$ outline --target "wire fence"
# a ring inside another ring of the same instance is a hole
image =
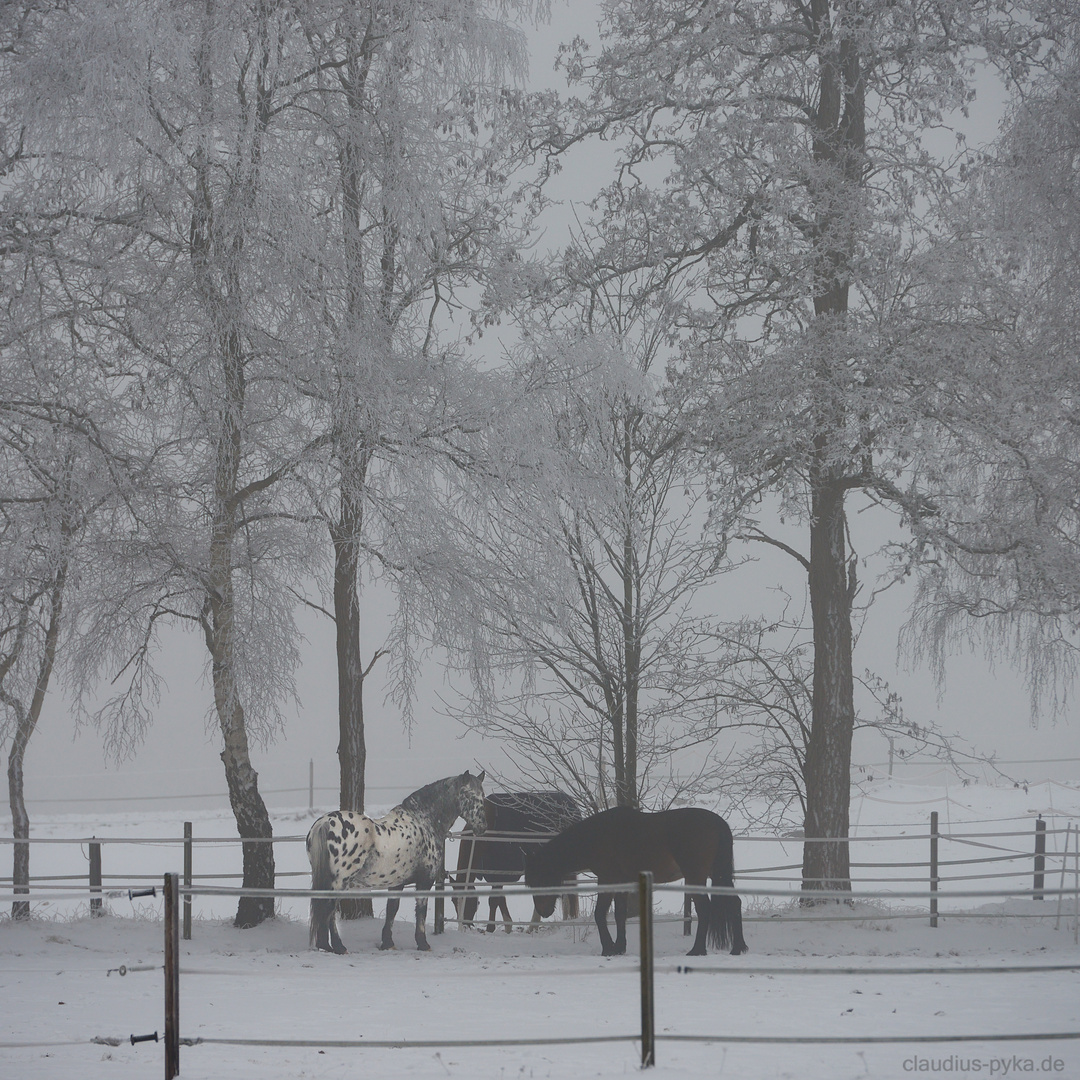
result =
[[[881,832],[840,839],[851,848],[851,890],[843,890],[843,898],[857,902],[888,903],[936,915],[960,902],[1027,898],[1076,902],[1080,872],[1080,835],[1072,822],[1052,827],[1040,816],[1023,829],[941,831],[935,815],[916,832]],[[178,848],[184,852],[185,883],[228,883],[242,880],[238,837],[194,836],[189,821],[182,836],[32,837],[26,840],[0,836],[0,849],[26,843],[33,847],[79,849],[84,868],[63,873],[40,873],[16,884],[11,874],[0,876],[0,904],[9,900],[27,903],[89,899],[99,911],[101,901],[161,878],[161,874],[109,865],[117,860],[101,851],[133,849],[121,862],[146,862],[145,849],[160,849],[150,864],[172,861]],[[808,844],[838,841],[760,834],[737,836],[739,892],[749,900],[749,919],[779,900],[795,901],[811,890],[817,899],[825,899],[828,882],[804,877],[801,861],[771,859],[769,851],[794,852]],[[306,860],[297,847],[306,836],[289,834],[243,840],[297,852],[275,871],[279,880],[307,877]],[[486,833],[487,843],[545,840],[550,834]],[[295,898],[296,890],[287,890],[282,896]],[[452,833],[450,839],[458,841],[463,834]]]
[[[164,964],[133,966],[131,971],[164,971],[164,1055],[166,1080],[180,1076],[180,1048],[213,1047],[304,1048],[365,1050],[382,1049],[450,1049],[572,1045],[630,1042],[639,1043],[642,1067],[655,1065],[658,1043],[717,1043],[737,1045],[889,1045],[1068,1042],[1080,1039],[1080,1030],[956,1033],[811,1035],[656,1032],[655,1021],[654,891],[685,893],[685,886],[654,885],[651,874],[642,874],[637,882],[605,884],[604,891],[638,894],[640,941],[638,971],[640,990],[640,1029],[614,1034],[565,1035],[556,1037],[487,1037],[483,1035],[457,1038],[345,1039],[310,1037],[247,1038],[211,1035],[183,1038],[180,1028],[180,978],[243,974],[181,967],[179,945],[181,899],[205,895],[262,896],[293,894],[305,897],[344,896],[383,899],[400,894],[388,889],[312,890],[248,889],[180,883],[177,873],[164,875]],[[843,964],[780,968],[773,964],[712,967],[695,963],[662,968],[662,973],[690,976],[713,974],[780,977],[893,976],[913,977],[1059,975],[1080,971],[1080,962],[970,965],[945,963],[879,966]],[[117,1045],[159,1040],[157,1030],[152,1035],[98,1036],[85,1040],[85,1045]],[[0,1042],[0,1049],[39,1048],[81,1045],[78,1040]],[[741,891],[723,887],[694,888],[715,895]],[[558,891],[521,889],[522,895],[534,896]],[[435,896],[436,890],[418,892],[420,896]],[[751,889],[747,893],[760,896],[764,890]],[[579,892],[596,886],[577,886]]]

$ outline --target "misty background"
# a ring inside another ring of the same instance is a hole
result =
[[[227,793],[219,755],[220,733],[213,715],[205,646],[196,635],[173,629],[164,635],[160,666],[167,679],[153,725],[134,757],[123,761],[110,760],[95,729],[75,729],[60,686],[53,688],[26,755],[26,795],[31,817],[49,814],[227,807]],[[1075,781],[1080,775],[1080,732],[1072,699],[1035,711],[1020,674],[1005,663],[991,664],[977,648],[951,657],[944,686],[897,648],[913,586],[897,586],[877,598],[855,650],[855,671],[872,670],[900,695],[906,719],[958,736],[978,752],[995,755],[1000,771],[1018,782]],[[485,768],[513,781],[513,771],[498,742],[468,731],[445,715],[443,702],[456,700],[455,680],[446,674],[443,655],[433,651],[425,658],[411,728],[390,701],[378,667],[365,685],[368,805],[374,809],[391,805],[422,784],[468,767]],[[309,768],[313,769],[315,807],[335,806],[338,779],[336,674],[333,627],[327,618],[305,611],[298,617],[305,636],[297,679],[299,704],[285,709],[286,725],[271,744],[251,747],[261,792],[270,807],[308,806]],[[784,556],[765,552],[752,566],[722,577],[701,594],[714,613],[754,614],[763,590],[782,587],[798,598],[802,588]],[[595,43],[598,3],[555,4],[548,25],[528,29],[531,54],[530,87],[565,89],[565,79],[552,65],[559,44],[579,35]],[[560,203],[546,214],[542,248],[564,245],[575,215],[574,204],[583,204],[607,177],[604,155],[592,144],[571,156],[549,192]],[[383,642],[394,600],[381,586],[372,582],[363,595],[364,651],[369,657]],[[1004,104],[989,84],[961,123],[971,145],[994,137]],[[856,734],[853,779],[886,774],[889,745],[877,734]],[[874,584],[873,553],[880,541],[871,530],[857,541],[864,603]],[[895,762],[895,777],[941,781],[939,761]],[[502,343],[497,328],[480,343],[488,362],[497,362]],[[993,771],[974,767],[971,773],[993,779]]]

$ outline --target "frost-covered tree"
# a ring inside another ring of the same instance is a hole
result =
[[[980,0],[927,4],[917,0],[763,0],[753,3],[616,2],[604,6],[603,47],[594,58],[580,45],[567,53],[570,74],[586,82],[590,94],[553,142],[562,147],[598,132],[618,147],[620,172],[597,206],[622,227],[603,259],[614,266],[668,266],[692,276],[697,291],[688,312],[681,390],[698,411],[697,431],[724,475],[734,474],[740,503],[758,493],[779,497],[786,520],[805,526],[804,550],[759,522],[758,539],[794,557],[806,576],[813,632],[812,715],[803,770],[806,790],[804,890],[849,888],[847,837],[852,733],[855,726],[852,608],[858,585],[847,519],[849,498],[857,491],[910,517],[924,512],[923,493],[905,489],[906,441],[921,431],[905,368],[905,278],[913,249],[926,239],[925,214],[951,190],[949,154],[937,154],[926,136],[970,104],[975,70],[986,59],[1018,79],[1040,50],[1040,28],[1031,13]]]
[[[364,5],[312,2],[298,9],[312,68],[309,78],[311,213],[306,281],[313,302],[308,313],[317,360],[310,387],[327,432],[327,455],[316,462],[311,484],[318,517],[327,523],[333,549],[332,610],[336,631],[338,669],[340,806],[362,812],[365,786],[364,679],[382,648],[366,661],[361,652],[361,581],[363,571],[379,570],[400,583],[419,548],[429,543],[418,506],[432,479],[433,462],[447,453],[469,397],[470,371],[456,351],[443,345],[438,331],[458,305],[457,293],[514,244],[514,201],[508,190],[514,143],[507,129],[514,98],[511,85],[524,73],[524,38],[507,20],[509,13],[528,15],[527,2],[500,8],[472,0],[433,4],[408,0]],[[399,654],[406,646],[399,635],[395,649],[406,707],[410,666]]]
[[[8,745],[8,795],[14,835],[13,882],[16,894],[28,891],[30,866],[29,821],[25,799],[25,755],[81,616],[101,598],[96,560],[107,546],[132,480],[131,461],[124,448],[124,396],[90,334],[80,334],[82,315],[100,299],[87,249],[74,234],[55,171],[40,165],[55,149],[49,124],[40,122],[35,94],[25,78],[26,69],[48,57],[51,4],[10,4],[0,14],[0,331],[0,516],[0,739]],[[13,917],[28,917],[29,901],[14,901]]]
[[[1000,137],[972,171],[968,196],[949,214],[950,233],[927,258],[922,283],[923,338],[961,358],[968,381],[963,392],[932,399],[948,449],[937,461],[914,460],[911,468],[944,473],[935,513],[919,520],[924,572],[909,641],[940,666],[955,643],[980,644],[1020,661],[1027,674],[1035,708],[1061,705],[1077,669],[1076,631],[1080,622],[1080,519],[1077,424],[1080,383],[1080,185],[1076,152],[1080,141],[1080,33],[1074,18],[1059,36],[1062,51],[1049,71],[1012,105]]]
[[[282,490],[314,440],[304,399],[294,390],[307,356],[293,321],[296,307],[281,238],[304,190],[296,167],[299,144],[284,121],[298,91],[299,70],[287,59],[299,31],[287,6],[233,2],[128,5],[85,0],[75,17],[68,4],[53,12],[44,49],[18,72],[23,87],[32,87],[35,119],[45,152],[35,160],[32,181],[52,180],[52,197],[35,211],[75,238],[80,275],[68,284],[81,303],[72,315],[75,333],[94,344],[130,407],[128,436],[144,464],[137,495],[102,567],[119,585],[82,622],[72,665],[83,699],[93,698],[102,672],[116,692],[95,714],[114,748],[131,749],[151,717],[159,688],[157,634],[167,622],[194,628],[204,639],[228,792],[243,845],[245,887],[273,887],[274,869],[270,822],[251,761],[250,738],[272,736],[297,657],[290,588],[309,564],[310,542]],[[238,905],[237,925],[251,926],[274,912],[272,899],[245,896]]]
[[[579,240],[523,304],[522,341],[506,373],[508,406],[486,438],[497,483],[482,477],[477,504],[475,592],[485,659],[466,720],[485,733],[499,736],[517,772],[538,786],[559,786],[591,808],[669,804],[712,780],[716,762],[699,751],[714,732],[718,703],[702,690],[715,640],[711,621],[702,616],[700,597],[723,570],[722,545],[706,532],[705,489],[695,472],[682,414],[662,397],[655,369],[662,369],[677,304],[660,276],[597,274],[587,242]]]

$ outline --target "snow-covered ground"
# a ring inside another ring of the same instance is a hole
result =
[[[657,1079],[680,1077],[828,1079],[1040,1075],[1080,1078],[1080,1039],[996,1041],[989,1035],[1080,1034],[1080,949],[1075,942],[1074,900],[952,898],[950,892],[1031,886],[1031,861],[1018,863],[958,864],[952,869],[965,880],[943,884],[940,926],[932,928],[914,899],[860,903],[834,923],[801,912],[783,897],[746,897],[748,955],[712,955],[680,973],[686,949],[675,894],[660,894],[656,941]],[[228,923],[235,900],[196,898],[192,940],[181,942],[181,1034],[185,1039],[309,1040],[322,1046],[268,1047],[207,1042],[180,1050],[183,1078],[414,1077],[505,1078],[619,1076],[638,1070],[640,1017],[636,922],[630,925],[630,955],[603,960],[592,924],[547,926],[538,934],[460,931],[451,922],[425,955],[412,950],[412,902],[406,898],[396,924],[397,951],[379,953],[376,922],[343,923],[347,957],[309,953],[304,903],[285,900],[278,920],[241,932]],[[89,918],[85,886],[77,897],[35,900],[31,922],[16,924],[0,915],[0,1074],[5,1080],[135,1078],[162,1074],[161,1044],[129,1044],[126,1037],[163,1031],[162,900],[115,895],[136,873],[155,883],[179,866],[183,816],[125,814],[98,819],[66,816],[34,822],[35,838],[149,838],[161,844],[104,844],[105,918]],[[1080,790],[1060,785],[1013,789],[879,782],[858,792],[853,803],[854,836],[905,836],[902,840],[857,843],[852,861],[867,863],[925,861],[928,812],[938,810],[942,831],[966,839],[941,843],[942,860],[1031,851],[1032,817],[1041,813],[1052,830],[1080,820]],[[744,889],[792,877],[791,871],[754,871],[799,862],[800,844],[739,839],[735,851]],[[332,1040],[550,1039],[616,1037],[612,1042],[489,1047],[334,1048]],[[43,844],[33,847],[33,874],[85,874],[85,844]],[[980,1036],[976,1041],[837,1045],[736,1042],[732,1038],[947,1036]],[[863,891],[919,889],[920,868],[865,867]],[[236,842],[197,846],[195,874],[235,872]],[[282,887],[305,885],[303,845],[297,841],[275,845]],[[188,815],[197,837],[235,836],[227,815]],[[275,835],[301,837],[311,819],[306,811],[275,815]],[[1062,834],[1050,832],[1046,889],[1060,886]],[[1077,970],[971,974],[962,969],[1070,965]],[[2,846],[0,876],[10,877],[10,846]],[[934,968],[933,974],[891,974],[897,968]],[[89,1041],[97,1036],[125,1039],[118,1047]],[[684,1035],[709,1035],[715,1042],[678,1041]],[[529,902],[518,899],[514,917],[525,918]],[[896,886],[869,883],[870,878],[897,878]],[[822,968],[845,970],[843,974],[807,974]],[[1070,857],[1066,888],[1076,884]],[[992,871],[1012,878],[971,878]]]

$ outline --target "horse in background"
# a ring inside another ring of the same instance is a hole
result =
[[[563,883],[568,876],[588,869],[595,874],[600,887],[595,914],[604,956],[620,955],[626,952],[627,893],[605,893],[602,886],[636,881],[640,872],[651,871],[659,884],[684,879],[687,886],[708,885],[734,888],[733,836],[727,823],[715,813],[701,808],[678,808],[651,814],[627,807],[616,807],[575,823],[526,858],[525,879],[529,888],[551,888]],[[688,955],[706,955],[706,939],[716,948],[729,948],[733,956],[748,951],[742,932],[741,898],[734,894],[719,895],[691,894],[699,922],[695,942]],[[535,909],[544,917],[554,911],[555,895],[534,896]],[[607,912],[614,899],[616,936],[613,942],[607,924]]]
[[[413,883],[418,891],[430,890],[436,880],[443,879],[446,837],[452,825],[460,816],[478,835],[485,831],[483,772],[473,777],[467,769],[463,774],[440,780],[414,791],[382,818],[374,819],[357,812],[338,810],[322,816],[313,824],[307,836],[307,851],[312,870],[312,890],[339,890],[356,887],[400,890]],[[337,900],[312,897],[308,947],[342,954],[346,952],[336,928]],[[430,950],[425,931],[427,896],[416,899],[415,939],[418,950]],[[393,949],[392,925],[401,901],[396,897],[388,899],[380,949]]]
[[[523,876],[526,856],[537,849],[540,844],[524,842],[520,834],[555,834],[582,818],[579,806],[569,795],[558,791],[530,791],[521,793],[499,792],[486,796],[484,805],[487,828],[483,839],[478,839],[466,829],[461,835],[456,875],[452,878],[453,900],[461,925],[472,926],[480,902],[471,884],[478,879],[490,883],[488,933],[494,933],[497,914],[501,912],[506,931],[512,933],[513,925],[502,886],[517,881]],[[577,917],[577,895],[564,896],[564,917]],[[532,927],[539,921],[539,914],[534,910]]]

